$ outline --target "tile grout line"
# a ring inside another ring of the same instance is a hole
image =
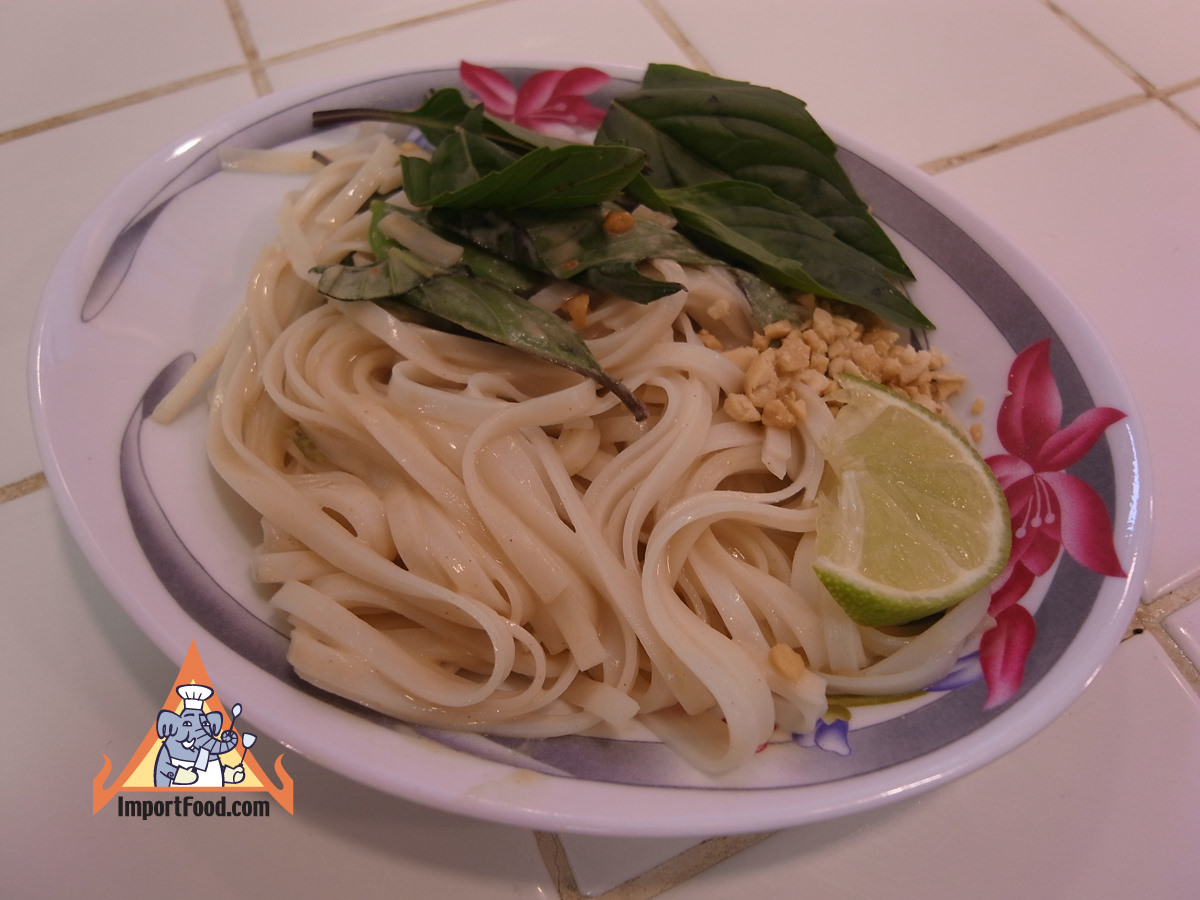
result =
[[[51,130],[55,128],[92,118],[193,87],[234,75],[247,72],[246,65],[234,65],[158,85],[154,87],[21,126],[0,133],[0,145]]]
[[[1144,95],[1134,95],[1072,114],[1026,131],[1014,134],[978,148],[928,161],[917,166],[924,172],[933,175],[1039,140],[1144,104],[1150,103],[1157,99]]]
[[[1148,98],[1159,101],[1193,128],[1200,130],[1200,122],[1171,100],[1171,95],[1178,92],[1200,84],[1200,79],[1194,79],[1181,85],[1164,88],[1157,85],[1139,71],[1111,47],[1069,13],[1060,7],[1055,0],[1042,0],[1043,4],[1063,22],[1097,50],[1136,84]]]
[[[581,900],[584,896],[580,892],[567,854],[558,835],[550,832],[534,831],[533,836],[544,866],[551,878],[557,900]]]
[[[695,67],[711,74],[715,74],[711,65],[683,30],[665,10],[657,0],[642,0],[642,5],[666,32],[668,36],[683,52]]]
[[[594,900],[651,900],[745,850],[768,839],[778,832],[770,831],[710,838],[694,845],[662,863],[595,897]]]
[[[1191,127],[1200,130],[1200,123],[1172,100],[1173,95],[1200,85],[1200,77],[1170,87],[1160,88],[1143,75],[1053,0],[1041,0],[1044,6],[1116,67],[1137,86],[1142,94],[1114,101],[1073,114],[1030,130],[1012,135],[980,148],[928,161],[918,166],[928,174],[936,174],[1075,127],[1148,102],[1159,101]]]
[[[1172,96],[1168,95],[1160,98],[1160,101],[1177,115],[1187,124],[1200,132],[1200,119],[1193,116],[1175,102]]]
[[[168,82],[140,91],[0,132],[0,145],[174,93],[236,74],[249,74],[256,92],[261,94],[273,92],[266,69],[269,65],[300,58],[420,24],[506,3],[512,0],[476,0],[458,7],[421,16],[318,44],[311,45],[264,59],[260,55],[241,6],[241,0],[225,0],[247,63],[226,67]]]
[[[506,3],[512,0],[482,0],[286,52],[264,60],[259,53],[240,0],[224,0],[246,60],[244,64],[226,67],[164,84],[15,128],[0,133],[0,145],[49,130],[240,73],[248,74],[258,95],[268,94],[273,91],[266,69],[269,65],[301,58],[416,25]],[[1093,43],[1143,89],[1143,94],[1083,111],[1037,128],[1006,137],[986,146],[928,161],[918,167],[929,174],[935,174],[1038,139],[1151,100],[1159,100],[1192,127],[1200,129],[1200,123],[1172,101],[1172,95],[1200,86],[1200,77],[1162,90],[1153,86],[1054,5],[1052,0],[1041,1]],[[642,0],[642,5],[697,68],[712,72],[712,67],[657,0]]]
[[[251,28],[240,0],[226,0],[226,7],[240,46],[247,63],[248,70],[256,92],[260,97],[272,93],[273,89],[253,37]]]
[[[1177,643],[1164,624],[1168,617],[1191,603],[1200,602],[1200,577],[1164,594],[1147,604],[1141,604],[1135,614],[1133,624],[1135,634],[1139,630],[1155,638],[1183,678],[1200,694],[1200,668]]]
[[[739,853],[778,833],[771,831],[738,835],[720,836],[706,839],[666,860],[599,894],[586,894],[579,889],[568,855],[559,836],[549,832],[534,832],[534,836],[544,864],[553,881],[559,900],[651,900]]]
[[[1116,52],[1073,16],[1061,8],[1055,0],[1042,0],[1044,6],[1081,37],[1089,43],[1142,89],[1150,97],[1159,97],[1159,91],[1153,83],[1127,62]]]
[[[40,490],[47,486],[47,481],[44,473],[38,472],[14,482],[0,486],[0,504],[17,499]]]
[[[350,45],[379,36],[434,21],[451,18],[463,14],[494,6],[502,5],[513,0],[476,0],[464,5],[423,15],[349,35],[295,49],[270,57],[263,61],[264,66],[300,59],[325,51]]]

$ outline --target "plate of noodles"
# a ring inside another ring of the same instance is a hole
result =
[[[667,130],[671,116],[629,100],[664,82],[761,100],[760,90],[670,66],[643,70],[502,63],[385,72],[268,96],[188,134],[128,175],[83,224],[48,283],[33,339],[30,367],[35,425],[51,488],[88,560],[137,625],[176,662],[194,643],[221,696],[236,697],[261,731],[329,768],[381,790],[448,811],[548,831],[654,836],[727,834],[809,823],[909,796],[971,771],[1019,745],[1068,708],[1124,635],[1140,593],[1149,529],[1149,480],[1135,407],[1114,363],[1078,309],[1030,259],[924,175],[830,128],[837,165],[875,221],[862,226],[903,258],[902,287],[875,309],[814,298],[791,263],[751,250],[733,265],[703,236],[712,198],[751,196],[751,188],[661,182],[689,167],[607,146],[619,113]],[[1001,574],[948,610],[899,627],[851,620],[814,574],[816,505],[823,481],[822,434],[836,414],[842,373],[887,383],[956,425],[994,472],[1012,516],[1011,554]],[[567,211],[523,207],[559,164],[598,149],[621,189],[594,231]],[[461,212],[495,204],[522,228],[519,245]],[[628,231],[654,234],[654,252],[616,258]],[[460,165],[448,182],[435,164],[457,140]],[[494,173],[517,160],[527,171],[518,187]],[[753,300],[792,304],[769,324]],[[363,109],[409,111],[387,122]],[[547,272],[527,284],[533,253]],[[515,307],[526,330],[509,333]]]

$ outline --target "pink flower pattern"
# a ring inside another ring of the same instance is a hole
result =
[[[1019,603],[1039,576],[1049,571],[1064,549],[1080,565],[1107,576],[1125,576],[1115,550],[1108,512],[1093,488],[1081,479],[1064,471],[1086,454],[1109,426],[1125,417],[1124,412],[1104,406],[1084,411],[1068,425],[1062,426],[1062,400],[1051,369],[1049,339],[1026,348],[1012,363],[1008,378],[1008,396],[1002,404],[997,421],[998,438],[1007,452],[987,458],[1003,489],[1010,507],[1013,541],[1009,564],[993,585],[989,613],[996,623],[983,636],[980,648],[980,663],[987,688],[986,709],[998,706],[1012,698],[1020,688],[1027,659],[1036,637],[1034,617]]]
[[[460,77],[464,85],[478,97],[489,114],[537,132],[569,140],[575,140],[598,129],[605,115],[605,110],[592,104],[585,96],[609,83],[610,76],[594,68],[581,67],[568,70],[542,70],[529,77],[518,90],[505,76],[490,68],[462,61],[460,65]]]

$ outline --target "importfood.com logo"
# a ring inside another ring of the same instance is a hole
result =
[[[278,786],[259,765],[251,751],[257,737],[236,727],[243,708],[237,702],[227,711],[219,699],[193,641],[170,692],[137,750],[111,786],[103,787],[113,767],[106,755],[100,773],[93,779],[93,815],[116,798],[117,816],[145,819],[163,817],[257,817],[270,816],[271,800],[230,795],[248,793],[266,793],[291,815],[293,808],[293,782],[282,766],[282,754],[275,759],[274,770],[279,779]]]

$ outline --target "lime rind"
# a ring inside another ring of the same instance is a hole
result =
[[[842,376],[847,401],[821,445],[835,478],[818,498],[818,517],[816,574],[847,614],[860,624],[879,627],[904,624],[947,609],[985,587],[1004,569],[1011,547],[1011,528],[1005,495],[990,468],[962,433],[935,413],[884,386],[852,376]]]

